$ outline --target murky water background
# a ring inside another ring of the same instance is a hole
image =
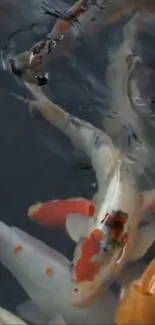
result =
[[[93,185],[96,181],[94,173],[91,168],[84,169],[82,161],[77,152],[75,153],[69,141],[59,131],[54,129],[45,121],[41,119],[32,119],[26,106],[8,94],[9,91],[30,96],[23,86],[7,72],[0,71],[0,170],[0,219],[9,225],[15,225],[48,244],[68,257],[72,256],[74,245],[63,230],[44,228],[30,221],[27,216],[28,207],[38,201],[43,202],[48,200],[82,196],[91,197],[95,189]],[[108,63],[108,50],[112,43],[116,48],[122,40],[122,23],[110,27],[91,37],[82,37],[80,46],[72,51],[70,55],[51,61],[48,65],[50,79],[48,91],[53,100],[77,116],[89,121],[98,126],[102,127],[99,109],[104,110],[109,93],[105,81],[106,70]],[[23,1],[15,0],[0,0],[0,40],[1,46],[10,33],[35,21],[44,24],[48,27],[52,21],[51,17],[44,16],[41,6],[41,0],[27,0]],[[14,312],[16,305],[25,300],[25,294],[9,271],[0,266],[0,278],[1,282],[0,305]],[[37,34],[24,33],[19,43],[21,52],[27,48],[27,44],[37,40]],[[145,59],[149,57],[146,53]]]

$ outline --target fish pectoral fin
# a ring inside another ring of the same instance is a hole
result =
[[[20,317],[31,323],[36,324],[47,324],[47,318],[40,310],[31,300],[29,300],[17,306],[16,310]]]
[[[141,192],[140,194],[142,202],[142,211],[145,213],[147,213],[151,211],[155,212],[155,189],[151,189],[153,190],[149,190]]]
[[[49,321],[48,324],[49,325],[53,324],[58,325],[66,325],[67,324],[61,315],[57,314],[52,318],[53,319]]]
[[[85,234],[87,232],[89,224],[90,218],[82,215],[81,214],[77,214],[73,213],[75,214],[69,214],[66,220],[66,229],[69,235],[73,241],[78,242],[81,236]]]
[[[153,243],[155,239],[155,222],[150,224],[149,224],[140,228],[139,229],[137,232],[137,236],[136,238],[134,254],[132,256],[130,262],[134,261],[143,257],[148,250],[151,246]]]

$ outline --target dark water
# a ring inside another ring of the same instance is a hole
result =
[[[26,106],[9,95],[6,90],[29,95],[19,83],[7,72],[0,71],[0,153],[0,219],[7,224],[16,226],[36,237],[70,258],[74,249],[74,245],[64,230],[44,228],[30,221],[27,216],[27,212],[30,205],[34,204],[38,201],[42,202],[53,199],[84,196],[90,198],[95,189],[90,185],[96,181],[92,169],[84,170],[78,167],[79,158],[77,156],[77,168],[72,146],[67,139],[62,136],[59,131],[52,128],[46,121],[31,118]],[[62,57],[55,61],[50,63],[50,81],[48,90],[53,99],[69,111],[78,116],[92,122],[101,127],[99,113],[95,108],[102,108],[107,95],[107,89],[104,83],[105,75],[108,59],[106,50],[113,39],[118,40],[118,46],[121,39],[120,23],[112,27],[93,37],[82,40],[82,47],[73,52],[70,57]],[[34,21],[50,24],[55,22],[44,16],[40,6],[41,0],[27,0],[23,1],[15,0],[0,0],[0,43],[2,44],[8,35],[13,31]],[[0,305],[15,312],[15,306],[25,299],[25,294],[9,271],[0,266]],[[61,143],[62,150],[60,155],[56,148],[58,143]]]

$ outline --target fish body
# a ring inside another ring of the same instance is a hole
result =
[[[120,274],[125,264],[131,259],[137,234],[138,227],[143,216],[142,205],[142,198],[136,185],[130,166],[131,162],[115,147],[110,137],[102,131],[87,122],[73,116],[65,111],[46,97],[42,90],[34,85],[25,82],[26,87],[31,91],[35,99],[34,101],[24,101],[30,104],[31,109],[34,108],[50,123],[62,131],[71,141],[74,146],[84,152],[90,159],[95,172],[98,183],[98,192],[93,199],[96,207],[96,212],[94,218],[89,222],[88,229],[85,229],[81,235],[82,237],[78,243],[75,252],[71,269],[72,278],[71,285],[71,303],[75,306],[84,306],[90,303],[98,293],[102,287],[106,288],[108,283],[116,276]],[[121,224],[122,230],[118,229],[118,219],[117,222],[117,229],[107,226],[107,213],[113,221],[119,217],[121,220]],[[147,245],[149,248],[150,241]]]
[[[70,140],[74,146],[86,154],[90,159],[97,178],[98,186],[98,191],[93,200],[95,204],[96,210],[95,216],[90,221],[87,229],[81,232],[82,237],[78,243],[75,252],[72,264],[71,271],[72,279],[71,283],[70,300],[73,305],[84,307],[91,302],[102,288],[106,289],[109,284],[114,278],[120,274],[125,264],[133,258],[134,245],[137,234],[138,227],[143,216],[145,208],[145,202],[142,210],[142,203],[144,196],[141,196],[137,187],[135,179],[130,168],[131,163],[114,145],[110,137],[102,131],[95,127],[91,124],[76,117],[66,112],[60,107],[47,98],[43,90],[29,83],[25,82],[26,87],[31,91],[35,99],[34,101],[24,100],[26,104],[29,103],[31,110],[33,108],[38,111],[49,123],[62,131]],[[118,219],[117,222],[117,229],[107,225],[107,213],[111,220],[115,221],[119,217],[121,221],[121,229],[118,229]],[[153,241],[152,236],[146,246],[149,247]],[[139,250],[142,255],[145,250]],[[143,243],[143,235],[140,239]],[[81,230],[78,226],[79,235]],[[67,227],[69,228],[69,222]]]
[[[85,302],[95,296],[98,290],[107,282],[107,278],[115,276],[115,272],[119,273],[122,268],[130,258],[132,253],[132,246],[135,240],[135,235],[141,219],[141,203],[139,193],[135,182],[129,169],[126,161],[118,160],[112,172],[106,185],[106,191],[104,191],[104,197],[97,209],[96,215],[89,223],[89,228],[86,235],[79,239],[75,252],[73,262],[72,278],[73,284],[71,299],[72,303],[79,306],[85,305]]]
[[[51,32],[42,40],[33,46],[33,47],[30,51],[29,61],[29,65],[31,69],[34,69],[34,67],[38,67],[40,70],[40,66],[43,66],[45,60],[48,55],[54,50],[56,46],[59,41],[63,40],[64,34],[64,33],[68,32],[74,22],[78,22],[78,17],[84,13],[88,10],[90,5],[88,0],[87,1],[81,0],[79,0],[70,8],[62,14],[51,8],[51,12],[45,9],[45,13],[51,14],[52,15],[61,19],[58,19]],[[87,3],[84,5],[85,1]],[[45,4],[45,6],[50,6]]]
[[[96,322],[100,324],[107,323],[111,323],[112,319],[112,313],[114,317],[116,300],[110,292],[106,297],[104,309],[104,301],[102,297],[96,301],[95,305],[89,308],[82,309],[75,307],[70,304],[70,276],[69,269],[70,261],[61,254],[44,244],[40,241],[17,228],[8,226],[1,222],[0,225],[0,259],[4,266],[10,271],[20,284],[31,300],[34,305],[37,306],[42,316],[37,323],[39,324],[48,323],[56,314],[61,315],[67,324],[94,324]],[[30,307],[29,305],[27,314],[30,314]],[[24,314],[23,307],[22,309],[22,314]]]

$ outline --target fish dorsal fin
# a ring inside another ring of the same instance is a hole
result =
[[[85,234],[87,232],[90,220],[90,218],[82,215],[80,214],[69,214],[66,220],[66,229],[69,235],[73,241],[78,242],[79,238]]]

